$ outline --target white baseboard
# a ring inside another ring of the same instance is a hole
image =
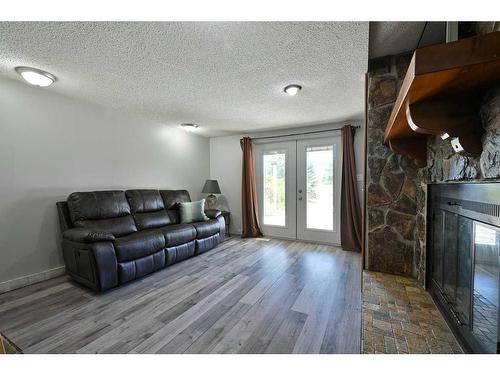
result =
[[[43,281],[63,275],[65,272],[65,266],[61,266],[52,269],[29,275],[24,276],[14,279],[5,281],[0,283],[0,294],[20,288]]]

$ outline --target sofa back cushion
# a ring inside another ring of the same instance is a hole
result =
[[[135,190],[127,190],[125,194],[130,206],[132,214],[144,212],[152,212],[160,210],[165,208],[164,205],[163,200],[158,190],[146,189],[137,189]]]
[[[77,192],[70,194],[67,200],[70,217],[72,222],[75,227],[81,227],[91,229],[95,229],[109,232],[116,236],[122,236],[137,231],[135,223],[131,215],[131,210],[123,191],[95,191],[91,192]]]
[[[158,190],[140,189],[135,190],[127,190],[125,193],[127,199],[130,205],[132,214],[136,225],[139,231],[140,230],[161,227],[172,223],[172,222],[168,213],[165,209],[163,200]]]
[[[167,210],[168,213],[172,224],[179,224],[180,222],[180,213],[178,208],[176,209]]]
[[[92,220],[87,220],[75,221],[74,226],[78,228],[83,228],[90,229],[112,233],[115,237],[119,237],[127,235],[137,231],[137,228],[135,224],[134,220],[131,215],[129,215],[120,217],[104,219]]]
[[[119,217],[132,214],[131,213],[130,207],[123,191],[95,191],[91,192],[77,192],[70,194],[67,200],[71,218],[73,222],[84,220],[102,219]]]
[[[188,190],[160,190],[161,197],[163,198],[165,209],[170,210],[179,210],[179,204],[185,202],[192,202]]]
[[[185,202],[190,202],[191,200],[188,190],[160,190],[160,194],[163,200],[165,208],[169,215],[172,224],[176,224],[180,223],[179,204]]]

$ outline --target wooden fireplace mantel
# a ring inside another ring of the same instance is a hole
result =
[[[500,81],[500,31],[474,37],[418,49],[414,53],[384,133],[384,141],[396,153],[404,155],[413,160],[419,168],[427,165],[426,149],[428,135],[440,135],[443,139],[451,138],[454,151],[478,155],[482,152],[481,142],[482,128],[479,115],[481,92]]]

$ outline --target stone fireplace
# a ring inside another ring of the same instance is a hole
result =
[[[413,55],[409,53],[370,60],[367,78],[366,184],[365,265],[366,270],[413,277],[423,287],[429,291],[465,351],[484,353],[500,353],[499,295],[500,273],[500,86],[499,81],[485,81],[474,97],[473,116],[459,118],[475,120],[459,121],[460,127],[471,129],[475,136],[481,135],[480,144],[476,143],[475,156],[454,152],[449,133],[441,133],[446,139],[430,135],[438,132],[420,132],[427,138],[411,138],[419,129],[419,123],[409,123],[410,106],[403,112],[404,104],[411,93],[408,88],[415,76],[416,58],[408,70]],[[454,104],[451,111],[434,114],[430,112],[434,107],[428,105],[425,115],[434,121],[429,128],[443,130],[453,118],[457,104],[450,99],[447,103]],[[387,140],[401,142],[392,144],[395,150],[412,158],[423,168],[417,168],[414,161],[393,152],[384,142],[384,133],[389,122],[388,134],[396,136]],[[408,125],[414,133],[403,133],[400,124]],[[482,34],[484,23],[476,23],[475,30]],[[404,113],[407,123],[397,120],[400,113]],[[398,94],[404,80],[406,86],[398,100]],[[397,100],[399,107],[390,116]],[[432,98],[444,99],[446,94]],[[426,152],[414,153],[417,148]],[[481,122],[477,121],[477,107]],[[405,80],[407,70],[409,79]]]
[[[370,270],[415,277],[423,287],[426,279],[426,228],[427,184],[434,183],[469,181],[473,182],[500,181],[500,86],[494,87],[483,94],[480,112],[484,133],[482,139],[483,152],[477,157],[457,154],[453,150],[449,140],[443,140],[438,137],[430,137],[428,141],[427,167],[419,169],[409,160],[392,152],[383,142],[383,134],[411,57],[411,53],[403,55],[389,56],[370,61],[368,77],[367,98],[367,117],[366,188],[367,194],[365,260],[365,267]]]

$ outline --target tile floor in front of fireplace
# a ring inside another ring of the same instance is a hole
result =
[[[369,271],[363,271],[363,317],[362,348],[364,354],[390,354],[407,353],[412,354],[437,353],[442,354],[463,353],[460,347],[428,293],[417,285],[416,280],[410,278]]]

